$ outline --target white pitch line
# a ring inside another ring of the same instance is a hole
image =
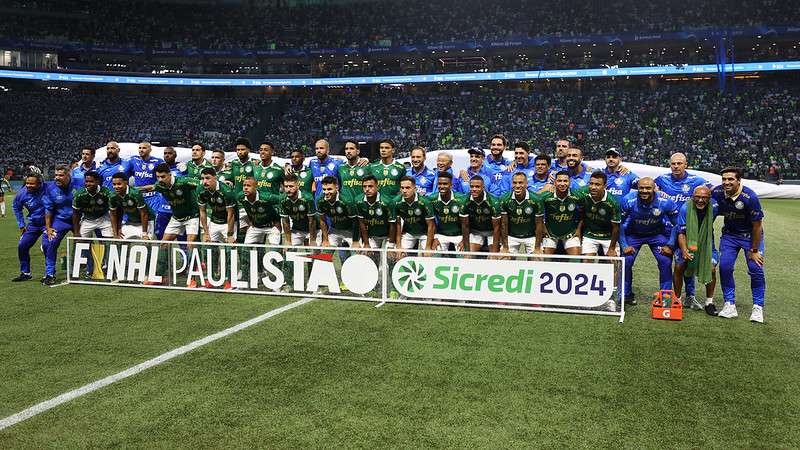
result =
[[[0,431],[78,397],[92,392],[116,382],[137,374],[145,370],[158,365],[222,338],[238,332],[279,314],[312,301],[312,298],[304,298],[300,300],[269,311],[266,313],[216,333],[197,340],[162,354],[154,358],[115,374],[88,384],[37,404],[29,408],[0,420]]]

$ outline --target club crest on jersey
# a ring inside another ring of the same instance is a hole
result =
[[[452,212],[454,213],[458,213],[459,211],[459,209],[458,205],[454,205],[452,208]]]
[[[658,217],[661,215],[661,210],[657,208],[654,208],[652,212],[653,216]]]
[[[130,199],[126,201],[128,206],[132,206],[134,205],[134,201]]]
[[[444,211],[445,214],[450,214],[450,208],[445,208]],[[455,212],[454,210],[453,212]]]
[[[362,169],[357,169],[356,171],[356,175],[359,176],[359,177],[364,175],[364,170]],[[351,170],[351,174],[352,176],[352,172]]]
[[[573,204],[569,204],[567,207],[567,209],[571,212],[575,210],[575,205]]]
[[[248,166],[246,167],[245,168],[245,172],[249,173],[252,172],[252,167]]]
[[[268,180],[269,179],[272,179],[274,177],[274,173],[273,172],[269,172],[267,175]]]
[[[332,170],[331,171],[335,169],[335,164],[331,162],[327,166],[328,170]]]
[[[421,176],[419,180],[420,184],[424,184],[428,182],[426,178]]]
[[[148,171],[149,169],[150,171],[154,170],[155,166],[155,164],[154,163],[151,163],[147,164]]]
[[[621,186],[624,182],[625,181],[621,178],[616,178],[614,182],[616,185]]]
[[[122,166],[118,166],[118,172],[124,172],[124,168]]]
[[[187,165],[185,163],[181,163],[177,166],[179,170],[179,171],[184,172],[187,170]]]
[[[343,213],[343,208],[341,206],[337,206],[336,208],[336,212],[339,214]]]
[[[687,184],[683,184],[681,188],[684,193],[688,193],[690,189],[689,185]]]
[[[381,208],[377,208],[375,211],[375,215],[380,216],[384,215],[383,214],[383,212]]]
[[[391,175],[393,176],[397,176],[398,174],[398,170],[396,169],[392,169],[391,171]]]
[[[258,213],[264,213],[265,211],[264,207],[258,207],[257,210]]]
[[[529,206],[525,208],[525,213],[528,214],[532,214],[533,210],[530,206]]]
[[[745,205],[744,205],[743,201],[739,200],[737,200],[734,205],[736,209],[740,209],[739,210],[743,209]]]
[[[419,216],[423,215],[421,209],[417,208],[414,211],[414,215]],[[447,212],[446,210],[445,213]]]
[[[301,212],[305,211],[305,206],[301,204],[300,206],[299,204],[298,210]]]
[[[561,212],[564,212],[565,210],[565,206],[561,205],[559,208],[560,213]]]
[[[183,194],[183,191],[181,189],[178,189],[175,191],[175,195],[179,196]]]
[[[601,216],[605,216],[607,213],[608,212],[604,209],[600,209],[599,212],[599,213]]]

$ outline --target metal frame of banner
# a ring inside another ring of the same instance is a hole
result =
[[[620,264],[620,273],[614,277],[618,282],[618,299],[620,311],[608,311],[589,309],[573,309],[543,306],[530,306],[522,304],[479,303],[432,300],[394,299],[389,296],[389,254],[393,249],[382,248],[378,249],[366,248],[277,245],[262,245],[263,249],[278,250],[300,250],[338,252],[338,251],[380,253],[381,298],[348,295],[252,290],[222,290],[218,288],[148,285],[121,282],[117,283],[85,280],[71,277],[72,243],[79,241],[93,242],[154,244],[182,245],[187,243],[182,241],[104,238],[87,238],[68,236],[66,283],[71,284],[143,288],[198,292],[248,294],[288,297],[312,297],[325,299],[363,301],[377,303],[376,307],[386,304],[409,304],[532,311],[619,317],[619,323],[624,322],[625,314],[625,257],[566,255],[554,255],[460,251],[412,250],[396,250],[407,255],[418,255],[422,257],[432,254],[445,257],[476,256],[495,259],[523,258],[527,260],[540,259],[550,259],[583,261],[587,260],[616,262]],[[211,246],[255,248],[259,246],[252,244],[233,244],[196,241],[192,243],[205,247]]]

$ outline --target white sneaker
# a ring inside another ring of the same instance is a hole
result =
[[[612,312],[616,312],[616,302],[613,300],[609,300],[606,305],[608,311]]]
[[[760,323],[764,323],[764,318],[763,307],[754,304],[751,315],[749,320],[752,322]]]
[[[738,314],[735,305],[736,304],[725,302],[723,308],[721,312],[719,312],[718,317],[729,318],[734,318],[738,317]]]

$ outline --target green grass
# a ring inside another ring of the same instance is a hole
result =
[[[315,301],[59,407],[0,432],[0,448],[85,447],[428,447],[658,447],[795,448],[800,446],[800,362],[795,268],[800,260],[794,237],[800,202],[763,201],[767,212],[767,325],[749,324],[749,280],[742,259],[737,266],[739,319],[729,321],[687,311],[684,322],[651,321],[646,304],[630,309],[623,325],[608,317],[402,305],[388,305],[378,309],[365,302]],[[216,295],[106,287],[68,286],[49,290],[32,282],[21,286],[0,280],[0,417],[126,368],[171,349],[289,302],[285,299],[242,295]],[[13,220],[0,221],[0,257],[5,281],[17,273]],[[650,252],[642,252],[634,272],[639,299],[656,289],[657,270]]]

